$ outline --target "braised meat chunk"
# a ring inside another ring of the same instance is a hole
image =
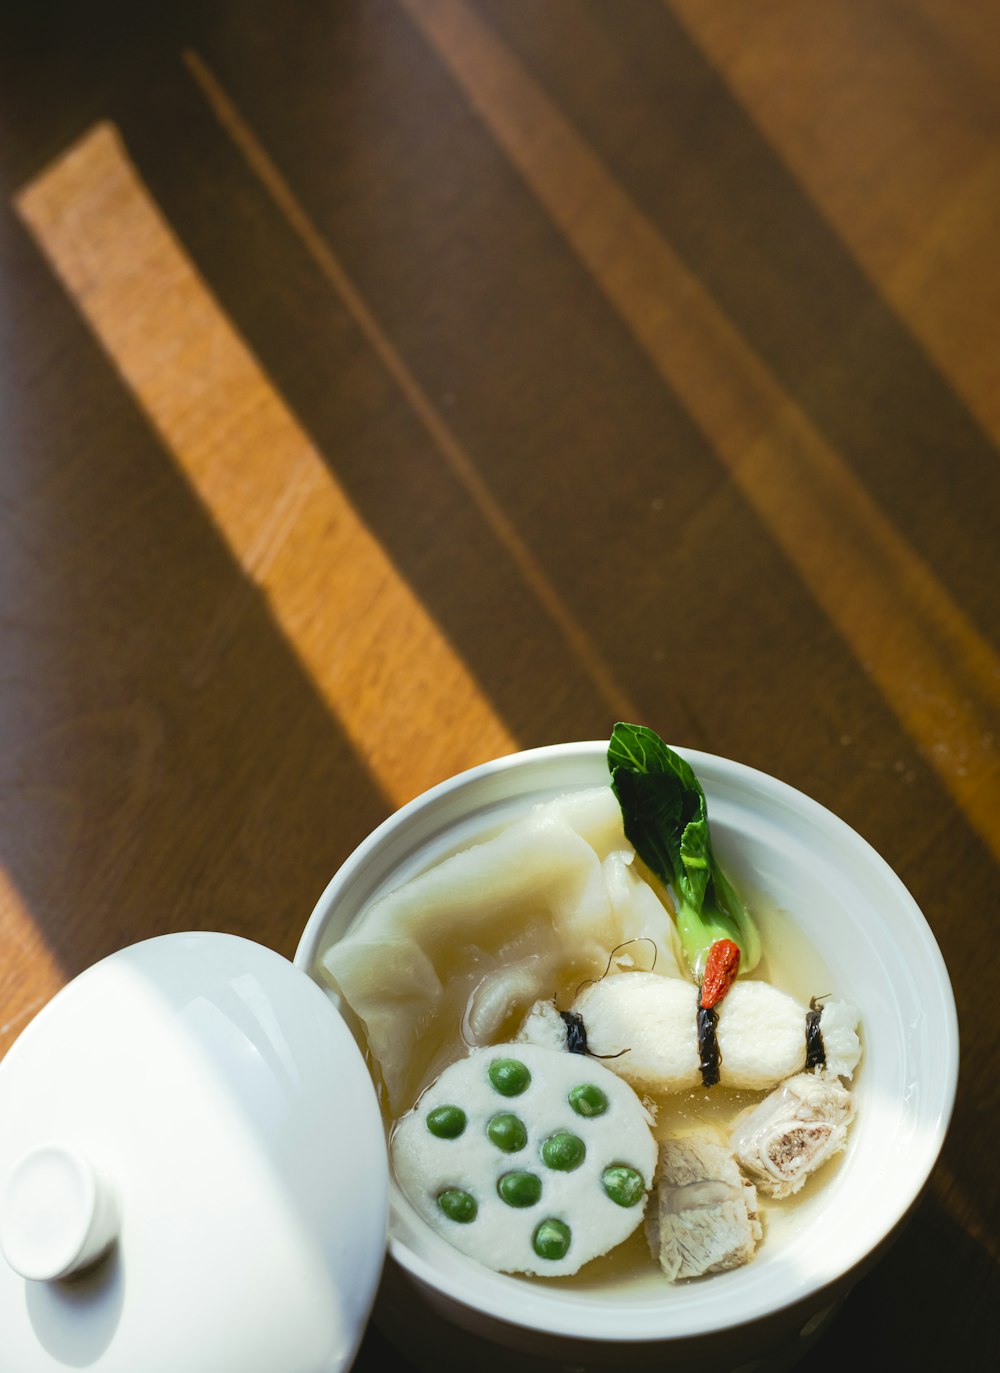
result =
[[[670,1282],[739,1267],[751,1259],[762,1236],[754,1185],[743,1178],[731,1152],[711,1139],[694,1136],[663,1141],[660,1146],[654,1195],[646,1212],[646,1230],[651,1250]]]

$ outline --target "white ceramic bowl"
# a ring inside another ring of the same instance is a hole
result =
[[[682,749],[705,787],[714,842],[726,868],[788,912],[819,954],[833,985],[814,988],[855,1002],[861,1010],[865,1055],[856,1083],[857,1115],[846,1157],[827,1183],[801,1204],[794,1223],[742,1269],[674,1287],[657,1280],[617,1291],[549,1284],[494,1273],[461,1256],[426,1228],[393,1184],[388,1264],[380,1310],[387,1333],[419,1363],[424,1349],[437,1368],[464,1364],[510,1368],[510,1348],[518,1351],[520,1369],[669,1365],[674,1370],[786,1368],[802,1354],[858,1277],[886,1246],[921,1193],[941,1148],[953,1105],[958,1069],[957,1019],[948,975],[932,933],[906,888],[869,844],[825,808],[770,776],[715,756]],[[586,742],[532,750],[477,767],[434,788],[399,810],[362,843],[328,884],[304,931],[294,962],[322,982],[317,960],[373,900],[487,828],[542,799],[608,781],[605,742]]]

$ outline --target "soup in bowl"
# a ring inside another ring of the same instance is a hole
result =
[[[526,1368],[670,1366],[677,1369],[776,1369],[790,1366],[819,1335],[852,1285],[892,1240],[927,1181],[944,1140],[957,1082],[958,1044],[954,1002],[946,970],[929,927],[902,883],[864,840],[826,809],[783,783],[735,762],[684,750],[706,796],[715,854],[754,914],[765,952],[753,973],[804,1004],[831,997],[857,1007],[864,1055],[849,1081],[854,1116],[844,1149],[790,1198],[760,1200],[761,1240],[747,1263],[686,1281],[669,1281],[651,1256],[642,1224],[626,1242],[565,1278],[496,1271],[450,1244],[392,1178],[387,1266],[376,1317],[390,1339],[421,1367],[509,1367],[513,1350]],[[470,1035],[464,961],[476,935],[458,928],[441,976],[443,1005],[449,985],[464,988],[427,1035],[417,1035],[402,1008],[399,1014],[399,1066],[389,1090],[365,1032],[329,969],[338,967],[336,948],[376,904],[456,854],[490,840],[543,803],[610,786],[606,742],[586,742],[529,750],[473,769],[435,787],[394,814],[360,845],[331,880],[308,922],[294,960],[337,1002],[369,1057],[389,1136],[445,1064],[484,1040],[481,1029]],[[687,1085],[668,1112],[659,1111],[655,1129],[724,1131],[727,1115],[766,1095],[734,1093],[720,1086]],[[546,964],[547,994],[563,1009],[581,969]],[[654,941],[643,935],[616,956],[639,972]],[[519,1002],[486,1043],[513,1039],[527,1007]],[[678,975],[687,975],[679,951],[664,939],[660,959],[678,958]]]

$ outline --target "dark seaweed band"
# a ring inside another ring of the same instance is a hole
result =
[[[720,1078],[721,1056],[716,1032],[718,1017],[717,1012],[712,1008],[698,1008],[697,1024],[700,1067],[703,1085],[707,1088],[717,1084]]]
[[[810,1008],[806,1014],[805,1032],[806,1040],[806,1069],[821,1069],[826,1067],[826,1053],[820,1025],[823,1008],[822,1001],[814,996],[810,1002]]]
[[[566,1048],[571,1053],[587,1055],[588,1051],[587,1038],[585,1026],[582,1016],[578,1013],[570,1011],[563,1011],[559,1013],[566,1027]]]

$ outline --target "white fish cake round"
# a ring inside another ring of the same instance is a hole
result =
[[[653,1178],[657,1153],[651,1118],[630,1085],[589,1057],[518,1042],[476,1050],[447,1067],[396,1126],[391,1141],[392,1162],[398,1182],[411,1203],[432,1228],[462,1252],[495,1270],[546,1276],[568,1276],[625,1240],[640,1224]]]

